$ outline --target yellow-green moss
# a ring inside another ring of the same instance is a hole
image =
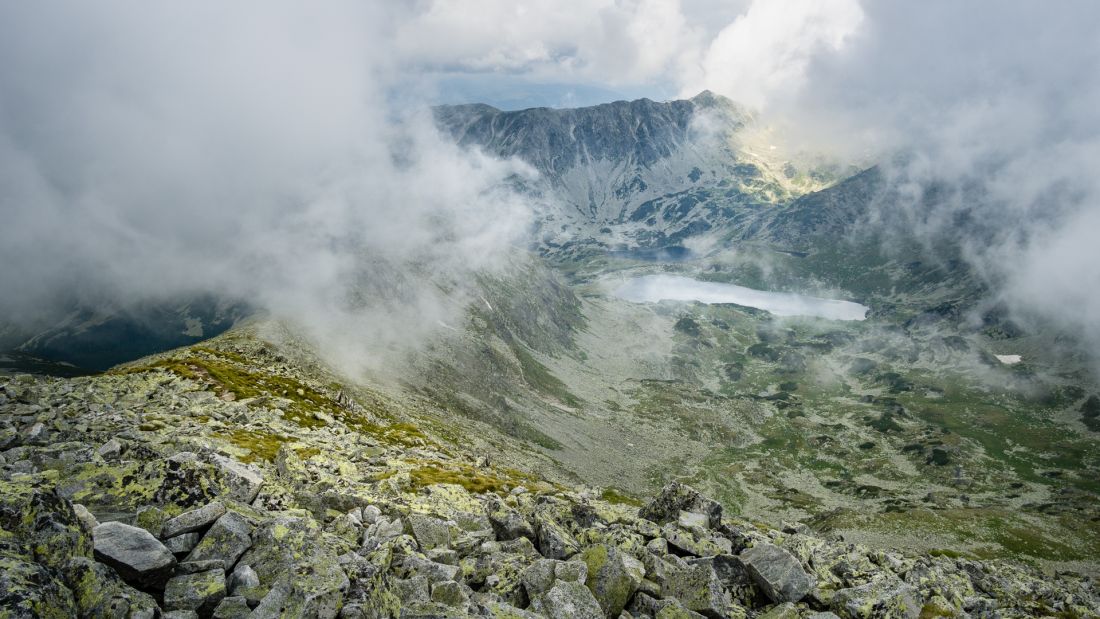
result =
[[[605,488],[601,494],[601,498],[608,503],[635,506],[641,506],[642,502],[635,498],[622,493],[613,488]]]
[[[282,436],[262,431],[238,429],[227,433],[214,434],[214,436],[225,439],[235,446],[248,450],[250,452],[241,458],[242,462],[251,463],[260,460],[270,461],[274,460],[280,448],[288,439]]]
[[[416,469],[410,472],[413,487],[418,488],[435,484],[454,484],[459,485],[472,493],[501,492],[507,490],[508,482],[497,477],[484,474],[468,466],[461,466],[454,468],[446,469],[433,465],[428,465]]]

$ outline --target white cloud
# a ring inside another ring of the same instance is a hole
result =
[[[763,107],[776,97],[793,96],[805,84],[810,66],[820,55],[839,52],[858,31],[863,21],[863,12],[857,0],[755,0],[745,12],[721,31],[710,44],[702,57],[699,72],[687,83],[682,95],[689,96],[705,88],[720,93],[749,106]]]

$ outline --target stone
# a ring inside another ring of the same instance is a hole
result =
[[[759,619],[800,619],[800,615],[796,606],[790,602],[786,602],[775,606],[759,616]]]
[[[406,516],[409,531],[417,541],[422,550],[428,550],[451,546],[451,523],[435,518],[421,514],[412,513]]]
[[[532,540],[536,539],[535,532],[532,526],[520,513],[504,504],[498,497],[487,505],[488,518],[494,534],[498,540],[505,541],[524,537]]]
[[[73,510],[77,517],[84,525],[88,531],[92,531],[100,524],[94,515],[84,506],[78,503],[73,503],[72,506]]]
[[[361,509],[361,520],[366,525],[374,524],[381,514],[381,510],[377,506],[369,505]]]
[[[661,530],[670,548],[679,554],[700,557],[732,553],[732,543],[724,537],[716,535],[709,530],[693,529],[685,529],[673,524],[668,524]]]
[[[186,533],[164,540],[164,545],[175,555],[184,555],[190,552],[198,543],[202,537],[201,533],[194,532],[190,533]]]
[[[632,616],[649,617],[667,619],[700,619],[705,616],[688,609],[677,599],[660,599],[639,591],[635,596],[628,609]]]
[[[225,483],[231,497],[245,503],[250,503],[255,500],[264,481],[261,473],[254,467],[220,455],[213,455],[212,459],[213,463],[222,474]]]
[[[426,602],[430,600],[430,584],[427,578],[422,576],[418,576],[407,579],[399,579],[392,582],[391,587],[399,599],[405,602]]]
[[[331,618],[336,616],[350,584],[346,575],[339,565],[336,554],[327,545],[317,542],[323,538],[320,527],[310,517],[280,514],[255,529],[252,536],[253,544],[240,559],[240,563],[250,566],[262,583],[252,594],[261,596],[260,606],[268,609],[271,617],[281,613]]]
[[[199,617],[196,612],[189,610],[177,610],[175,611],[171,611],[165,612],[162,616],[163,619],[198,619]]]
[[[730,616],[731,597],[723,588],[720,580],[711,563],[701,562],[673,568],[667,576],[662,591],[665,596],[679,600],[685,608],[715,619],[724,619]]]
[[[806,573],[799,561],[785,549],[766,543],[760,543],[743,551],[738,557],[747,567],[750,575],[763,592],[775,603],[797,602],[807,595],[813,586],[813,581],[810,575]]]
[[[112,438],[99,447],[96,451],[98,455],[107,460],[116,458],[121,454],[122,446],[118,439]]]
[[[680,511],[677,522],[682,528],[708,528],[710,521],[709,516],[698,512]]]
[[[527,567],[521,574],[521,580],[528,595],[532,599],[548,591],[556,581],[561,580],[585,584],[589,567],[582,561],[562,561],[550,559],[539,559]]]
[[[161,538],[169,538],[191,532],[199,531],[211,525],[226,512],[226,507],[222,502],[216,501],[207,504],[202,507],[188,511],[166,521],[161,530]]]
[[[143,506],[137,510],[134,523],[136,526],[146,530],[151,533],[154,537],[161,538],[163,527],[168,518],[167,514],[157,506]]]
[[[917,619],[921,613],[921,608],[914,588],[893,576],[881,575],[875,577],[872,581],[859,586],[837,590],[830,603],[831,609],[838,615],[847,619],[864,619],[874,617],[888,617],[900,619]]]
[[[405,557],[400,566],[409,577],[416,576],[424,576],[432,583],[455,580],[459,572],[459,567],[435,562],[414,555]]]
[[[681,512],[692,512],[706,516],[705,528],[717,528],[721,523],[722,508],[720,504],[704,496],[690,486],[677,482],[672,482],[664,487],[656,498],[642,508],[639,512],[639,517],[664,525],[670,522],[678,522]]]
[[[249,566],[239,562],[228,579],[227,588],[231,596],[236,596],[243,597],[249,602],[250,606],[254,606],[260,602],[266,592],[261,587],[261,583],[259,578],[255,571]]]
[[[543,595],[532,601],[531,611],[547,616],[551,619],[603,619],[605,615],[602,608],[588,587],[576,582],[562,581],[557,581],[552,588]]]
[[[224,597],[213,612],[213,619],[244,619],[250,616],[252,611],[245,597],[241,596]]]
[[[575,539],[564,527],[548,516],[540,514],[536,516],[535,528],[537,536],[537,546],[540,553],[547,558],[561,560],[567,559],[578,552],[579,546]]]
[[[176,565],[176,559],[166,547],[150,533],[144,529],[117,522],[109,522],[98,525],[93,532],[95,558],[115,569],[124,580],[140,588],[158,589],[162,587]]]
[[[587,567],[586,584],[608,616],[617,617],[625,607],[645,576],[645,569],[641,562],[613,546],[599,544],[585,549],[578,557]]]
[[[207,571],[177,576],[168,581],[164,594],[165,610],[193,610],[201,616],[209,616],[226,595],[226,586],[224,573],[220,568]]]
[[[65,581],[74,594],[74,600],[80,617],[135,616],[148,612],[151,616],[159,611],[156,601],[151,595],[137,590],[125,583],[115,571],[106,565],[84,557],[74,557],[65,566],[63,572]]]
[[[460,583],[453,581],[445,581],[436,583],[431,586],[431,601],[454,607],[463,607],[469,602],[469,597],[464,588]]]
[[[686,560],[689,565],[704,564],[714,571],[722,587],[729,593],[735,602],[747,607],[758,607],[767,605],[770,601],[757,586],[746,565],[737,556],[721,554],[714,556]]]
[[[224,569],[223,561],[219,559],[212,559],[214,560],[185,561],[178,564],[175,571],[175,575],[186,574],[192,574],[207,571],[214,569]]]
[[[215,522],[187,557],[187,561],[221,560],[223,564],[223,570],[231,570],[238,560],[252,545],[251,531],[253,526],[245,517],[234,511],[228,511]]]

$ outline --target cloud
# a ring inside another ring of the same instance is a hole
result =
[[[61,298],[110,299],[168,296],[199,290],[232,291],[274,307],[296,305],[303,297],[339,307],[349,281],[389,282],[433,319],[448,302],[400,277],[414,264],[445,279],[460,278],[484,257],[499,256],[522,236],[528,212],[522,200],[503,188],[509,175],[527,173],[521,166],[458,150],[437,138],[426,119],[409,112],[435,96],[435,82],[448,75],[514,76],[518,83],[563,83],[690,94],[703,86],[760,108],[762,119],[786,127],[788,138],[850,157],[899,163],[886,170],[905,190],[889,208],[908,228],[930,238],[958,234],[961,214],[974,224],[963,241],[966,257],[1017,311],[1077,328],[1100,351],[1098,249],[1088,233],[1100,219],[1100,127],[1094,111],[1100,107],[1100,9],[1085,0],[1043,5],[1019,2],[927,2],[644,0],[487,0],[476,5],[449,0],[402,3],[336,1],[319,10],[284,1],[141,6],[110,0],[99,3],[6,4],[0,8],[0,305],[4,316],[32,317]],[[933,183],[949,189],[929,210],[926,190]]]
[[[0,212],[0,316],[25,323],[72,302],[121,305],[210,291],[248,301],[312,328],[315,336],[350,344],[358,336],[385,345],[453,316],[463,281],[478,269],[490,268],[522,238],[529,213],[525,203],[504,185],[511,175],[529,173],[524,166],[463,151],[438,136],[424,112],[406,112],[389,100],[393,85],[402,78],[389,31],[397,15],[381,3],[336,2],[317,12],[292,2],[164,5],[98,4],[5,5],[0,11]]]
[[[775,105],[771,113],[797,119],[793,126],[814,126],[827,147],[878,152],[888,174],[904,189],[897,200],[879,206],[908,233],[928,239],[954,239],[971,265],[986,279],[996,300],[1006,301],[1021,318],[1071,329],[1096,356],[1100,356],[1100,247],[1091,238],[1100,220],[1100,122],[1095,111],[1100,108],[1100,6],[1085,1],[1044,5],[996,2],[866,3],[866,23],[841,53],[818,56],[801,91]]]
[[[766,106],[772,98],[795,95],[805,85],[810,64],[820,55],[840,52],[859,29],[863,21],[863,12],[857,0],[784,0],[771,2],[757,1],[752,3],[745,12],[717,34],[703,54],[698,75],[686,83],[681,95],[688,97],[704,89],[721,93],[743,104],[759,108]]]

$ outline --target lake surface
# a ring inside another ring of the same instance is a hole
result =
[[[864,320],[868,310],[866,306],[848,301],[817,298],[794,293],[762,291],[731,284],[699,281],[688,277],[673,275],[647,275],[631,279],[615,289],[613,293],[616,297],[633,302],[657,302],[662,300],[685,301],[695,301],[711,304],[729,303],[761,309],[779,316],[811,316],[837,320]]]

